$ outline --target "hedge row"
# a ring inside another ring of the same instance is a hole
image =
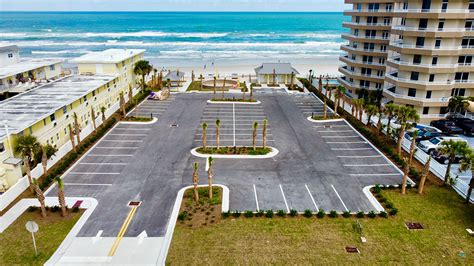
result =
[[[396,215],[399,211],[395,208],[389,208],[390,210],[388,213],[384,211],[377,213],[373,211],[368,212],[367,214],[361,211],[355,213],[350,211],[346,211],[341,214],[334,210],[327,213],[323,210],[319,210],[319,211],[315,213],[311,210],[307,209],[301,215],[307,218],[310,218],[314,216],[321,219],[327,216],[331,218],[335,218],[340,217],[349,218],[353,217],[362,218],[376,218],[377,216],[387,218],[391,215]],[[284,217],[288,216],[293,217],[297,217],[300,215],[297,210],[293,209],[288,213],[283,210],[279,210],[275,212],[272,210],[261,210],[254,212],[249,210],[244,212],[237,211],[239,210],[223,212],[221,216],[225,219],[230,217],[237,218],[241,217],[242,215],[246,218],[261,217],[272,218],[276,216],[280,217]]]

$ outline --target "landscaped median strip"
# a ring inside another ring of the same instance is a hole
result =
[[[271,150],[268,153],[259,155],[241,154],[233,154],[203,153],[197,151],[203,147],[199,147],[191,150],[191,154],[197,157],[202,158],[207,158],[212,156],[213,158],[230,159],[266,159],[275,157],[279,152],[279,150],[273,147],[269,147],[267,148]],[[229,147],[229,149],[233,149],[233,147]],[[249,149],[253,149],[250,146]]]

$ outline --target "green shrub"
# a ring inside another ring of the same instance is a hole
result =
[[[36,206],[29,206],[27,210],[29,212],[34,212],[38,210],[39,208]]]
[[[379,202],[383,203],[387,202],[387,199],[386,198],[382,196],[382,197],[379,198]]]
[[[389,184],[388,189],[394,189],[397,188],[393,185],[390,185]]]
[[[235,210],[232,214],[233,217],[238,218],[241,216],[241,212],[237,210]]]
[[[388,201],[386,201],[385,204],[386,208],[391,209],[393,208],[393,203]]]
[[[332,218],[336,218],[338,215],[336,211],[334,210],[330,211],[330,212],[328,216]]]
[[[411,183],[407,183],[406,187],[407,189],[411,189],[412,188],[412,184]]]
[[[297,210],[293,209],[291,209],[289,215],[292,217],[296,217],[298,214]]]
[[[60,207],[56,205],[52,207],[51,208],[50,210],[52,210],[50,211],[54,213],[60,210]]]
[[[285,211],[280,209],[280,210],[277,211],[277,216],[281,217],[285,217],[286,216],[286,212]]]
[[[182,211],[184,212],[179,213],[178,218],[179,221],[183,221],[187,219],[188,215],[188,212],[186,211]]]
[[[303,216],[308,218],[312,217],[313,214],[311,210],[308,209],[307,208],[304,212]]]
[[[222,216],[225,220],[225,218],[229,218],[231,214],[231,213],[230,209],[229,211],[225,212],[222,213]]]
[[[265,214],[266,217],[269,218],[273,218],[274,214],[273,210],[267,210]]]
[[[249,210],[245,212],[244,215],[246,218],[250,218],[254,216],[254,213],[251,211]]]
[[[346,218],[352,217],[351,216],[351,212],[350,211],[347,211],[343,212],[342,216]]]
[[[388,217],[388,213],[384,211],[381,211],[379,214],[380,217],[387,218]]]
[[[359,218],[364,218],[365,215],[364,212],[360,211],[358,213],[357,211],[356,217]]]
[[[378,184],[376,185],[375,185],[374,189],[374,193],[380,194],[379,193],[381,192],[381,188],[379,184]]]
[[[79,207],[75,206],[77,207],[74,207],[72,208],[72,212],[76,213],[79,212],[80,208],[79,210]]]
[[[322,209],[318,211],[316,215],[318,218],[324,218],[326,214],[324,210],[323,211]]]
[[[368,214],[368,217],[371,218],[375,218],[376,217],[376,213],[374,211],[370,211]]]
[[[261,210],[257,211],[258,212],[254,215],[257,217],[263,217],[265,213],[263,210]]]
[[[390,215],[393,216],[394,216],[398,213],[398,209],[396,208],[392,208],[389,212]]]

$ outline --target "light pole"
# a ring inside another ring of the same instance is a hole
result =
[[[6,133],[7,142],[10,149],[10,153],[12,158],[14,157],[13,150],[13,148],[10,141],[9,132],[8,127],[7,120],[3,120],[4,125]]]

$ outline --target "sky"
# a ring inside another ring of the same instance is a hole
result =
[[[0,11],[285,11],[312,12],[335,11],[341,11],[345,9],[344,0],[0,0]]]

